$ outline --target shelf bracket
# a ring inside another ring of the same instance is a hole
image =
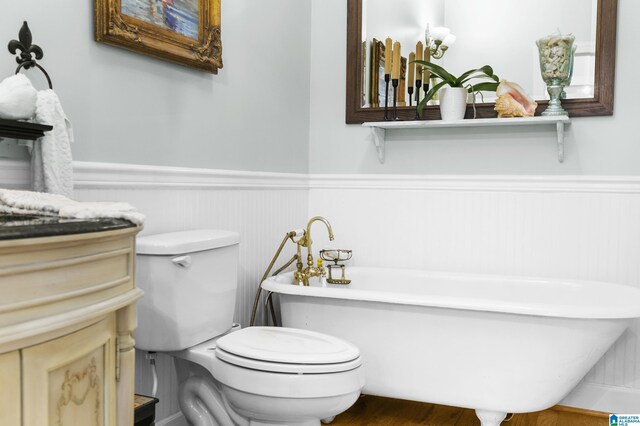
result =
[[[564,161],[564,137],[565,123],[563,122],[557,122],[556,124],[557,134],[558,156],[558,161],[561,163],[565,162]]]
[[[371,127],[371,138],[376,148],[380,164],[384,164],[385,160],[385,147],[386,143],[385,139],[386,133],[385,129],[377,127]]]

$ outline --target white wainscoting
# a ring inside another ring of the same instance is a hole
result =
[[[306,175],[212,170],[99,163],[74,162],[75,199],[89,201],[123,201],[131,203],[148,217],[142,234],[151,234],[185,229],[212,228],[236,231],[241,234],[239,283],[235,320],[244,326],[248,325],[254,294],[261,276],[286,232],[304,226],[307,219],[308,197],[308,179]],[[175,371],[171,358],[160,355],[157,360],[159,376],[159,405],[157,411],[158,420],[166,419],[170,424],[179,424],[181,417],[173,415],[179,412]],[[27,188],[29,184],[29,163],[3,160],[0,164],[0,187]],[[136,391],[147,394],[151,393],[151,378],[150,367],[143,354],[138,354],[136,365]]]
[[[306,222],[308,200],[307,179],[305,175],[208,170],[166,167],[140,166],[76,162],[74,166],[75,195],[77,199],[89,201],[123,201],[131,203],[147,216],[143,235],[186,229],[211,228],[236,231],[241,234],[239,284],[235,320],[244,326],[248,325],[255,292],[260,278],[284,235],[293,228],[302,227]],[[176,375],[172,359],[166,356],[158,356],[157,363],[159,378],[159,391],[157,395],[161,402],[156,417],[161,420],[178,412]],[[151,388],[151,378],[150,367],[143,354],[138,354],[136,366],[136,390],[149,395]]]
[[[240,276],[236,320],[246,326],[257,281],[285,232],[303,225],[310,216],[323,215],[331,221],[336,237],[334,244],[354,250],[353,264],[362,265],[488,273],[592,279],[640,286],[640,178],[614,177],[459,176],[310,175],[246,172],[76,162],[74,166],[76,194],[80,200],[129,201],[148,216],[143,234],[207,227],[235,230],[241,233]],[[611,412],[640,412],[640,362],[639,325],[637,321],[565,401],[569,405]],[[170,358],[160,356],[158,360],[160,382],[158,420],[181,422],[176,399],[175,372]],[[28,187],[29,171],[27,163],[0,160],[0,186],[17,188]],[[150,393],[150,368],[142,355],[137,360],[137,391]],[[319,226],[314,234],[314,246],[319,249],[327,243]]]
[[[310,215],[321,215],[330,218],[336,238],[333,246],[354,249],[353,264],[373,266],[600,280],[640,286],[640,178],[521,177],[382,176],[355,176],[312,176],[310,180]],[[631,328],[585,378],[583,385],[565,401],[571,405],[611,412],[640,412],[640,365],[639,324],[637,320]],[[313,236],[319,247],[327,242],[319,232]]]
[[[26,161],[9,160],[5,159],[0,159],[0,187],[12,189],[29,189],[31,176],[30,173],[30,163]]]

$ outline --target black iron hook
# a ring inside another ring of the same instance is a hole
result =
[[[22,68],[29,69],[32,67],[36,67],[42,71],[46,78],[50,89],[53,89],[52,82],[49,75],[44,68],[37,63],[37,60],[43,59],[43,50],[38,45],[32,44],[32,34],[25,20],[19,32],[19,40],[11,40],[8,45],[8,49],[11,54],[16,54],[19,49],[20,53],[16,58],[16,62],[19,64],[16,70],[15,74],[18,74]]]

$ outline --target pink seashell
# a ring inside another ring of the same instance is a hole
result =
[[[534,115],[538,104],[529,96],[525,93],[521,86],[515,83],[502,80],[498,86],[495,94],[498,96],[494,110],[498,112],[498,118],[515,117],[529,117]]]

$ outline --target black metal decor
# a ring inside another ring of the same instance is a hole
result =
[[[393,103],[393,115],[392,120],[398,120],[397,107],[397,91],[399,84],[399,79],[392,79],[393,92],[394,96]]]
[[[420,93],[422,86],[422,79],[418,79],[420,80],[416,80],[416,105],[417,107],[420,103]],[[420,115],[417,111],[417,108],[416,111],[416,120],[417,120],[421,119]],[[421,71],[418,72],[422,73]]]
[[[19,64],[15,73],[18,74],[22,68],[29,70],[32,67],[36,67],[42,71],[46,78],[50,89],[53,89],[52,83],[50,77],[44,68],[37,63],[37,60],[41,60],[43,57],[43,50],[38,45],[32,44],[32,34],[25,20],[19,32],[19,40],[11,40],[8,45],[8,49],[11,54],[16,54],[19,49],[20,53],[16,58],[16,62]]]
[[[16,62],[19,64],[16,70],[16,74],[23,68],[28,69],[35,66],[41,70],[46,76],[50,88],[53,88],[48,73],[35,61],[43,58],[43,51],[39,46],[32,44],[32,35],[28,27],[27,22],[24,22],[19,34],[19,40],[11,40],[8,45],[9,52],[12,54],[17,54],[17,50],[20,50],[20,54],[16,58]],[[0,119],[0,139],[5,138],[31,140],[36,140],[43,136],[45,132],[52,130],[53,127],[49,125],[17,120]]]
[[[385,85],[385,103],[384,116],[384,120],[387,121],[389,120],[388,113],[389,92],[389,90],[390,74],[386,74],[384,75]]]

